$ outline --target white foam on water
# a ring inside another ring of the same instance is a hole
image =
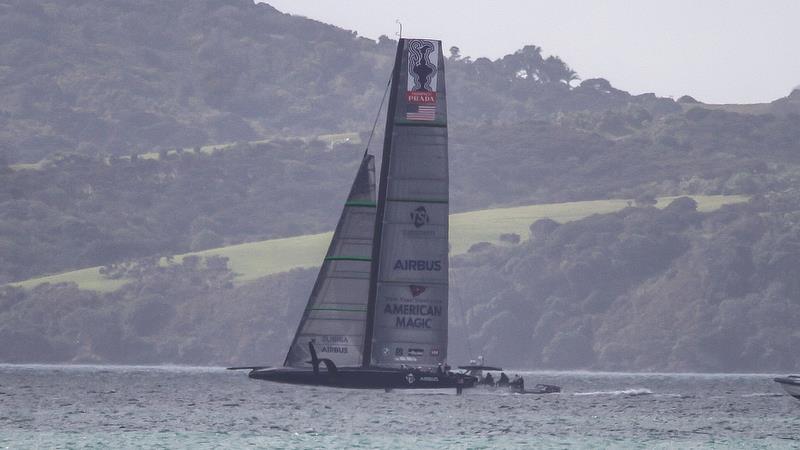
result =
[[[644,388],[633,388],[631,389],[617,390],[603,391],[581,392],[574,393],[573,395],[578,396],[584,396],[607,395],[626,395],[631,396],[648,395],[652,395],[654,391]]]
[[[781,397],[785,395],[786,394],[781,393],[769,392],[761,392],[759,393],[753,393],[743,394],[742,397]]]

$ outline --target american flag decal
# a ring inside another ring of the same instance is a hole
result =
[[[417,105],[409,104],[407,108],[406,117],[407,121],[408,120],[434,121],[436,114],[436,105]]]

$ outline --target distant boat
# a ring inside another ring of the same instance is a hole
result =
[[[477,360],[471,360],[469,365],[458,366],[468,374],[476,378],[478,384],[493,390],[497,388],[506,389],[513,393],[520,394],[542,394],[557,393],[561,392],[561,387],[556,385],[546,384],[538,384],[534,385],[533,389],[525,389],[523,378],[517,377],[512,383],[507,377],[503,382],[501,377],[505,375],[501,367],[486,365],[483,357],[479,356]],[[491,376],[491,372],[500,372],[501,374],[497,381]],[[488,373],[485,377],[484,370]]]
[[[561,387],[556,385],[544,384],[536,384],[532,389],[512,390],[512,392],[520,394],[540,394],[561,393]]]
[[[449,191],[445,75],[441,41],[422,39],[399,39],[392,75],[379,188],[376,194],[374,157],[365,153],[301,320],[282,367],[246,367],[251,378],[286,383],[357,388],[424,388],[471,387],[477,379],[466,374],[449,372],[445,367],[448,341],[448,236]]]
[[[790,375],[786,377],[782,377],[774,378],[775,382],[779,383],[788,394],[800,400],[800,375]]]

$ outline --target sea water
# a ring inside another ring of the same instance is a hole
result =
[[[562,385],[562,393],[541,395],[518,395],[501,390],[471,389],[458,396],[452,391],[396,391],[353,390],[282,385],[247,378],[246,373],[212,368],[66,366],[0,366],[0,448],[244,448],[566,448],[800,448],[800,401],[785,395],[770,375],[638,374],[523,372],[527,387],[539,382]]]

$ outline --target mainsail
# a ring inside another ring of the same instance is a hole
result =
[[[363,357],[367,311],[376,206],[374,156],[367,154],[363,159],[347,200],[300,323],[283,366],[296,367],[307,367],[310,357],[308,342],[313,342],[319,357],[329,359],[339,366],[361,366]]]
[[[445,361],[447,352],[448,273],[448,168],[446,102],[444,64],[440,40],[400,39],[392,79],[386,127],[372,259],[372,268],[365,347],[363,366],[397,367],[401,365],[434,366]]]

